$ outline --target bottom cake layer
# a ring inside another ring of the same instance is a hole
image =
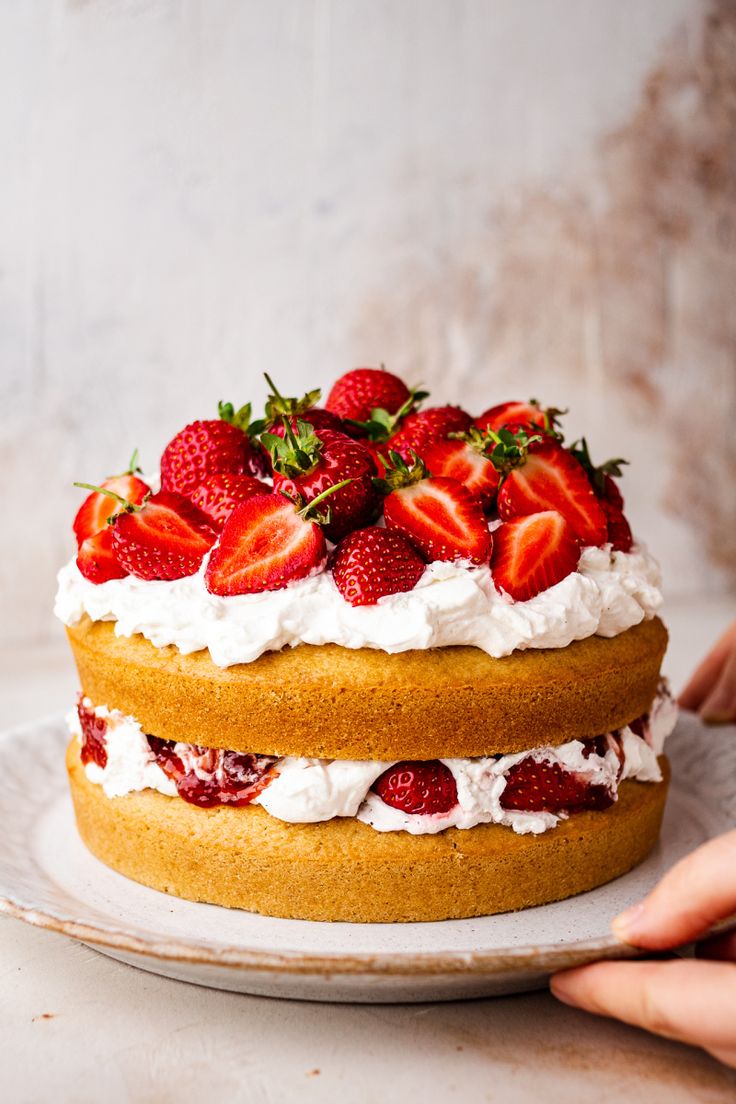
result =
[[[148,790],[112,799],[86,778],[76,739],[69,744],[67,764],[78,827],[85,845],[105,864],[129,878],[178,897],[282,917],[324,921],[377,922],[429,921],[487,915],[526,908],[566,898],[609,882],[641,862],[658,840],[669,775],[666,758],[660,759],[665,781],[656,784],[627,781],[620,785],[618,801],[607,810],[576,813],[543,836],[520,836],[504,826],[484,824],[468,830],[450,829],[438,835],[383,834],[352,818],[296,826],[277,820],[258,806],[201,808]]]

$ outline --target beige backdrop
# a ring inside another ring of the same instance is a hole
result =
[[[70,483],[119,470],[137,444],[149,468],[180,424],[213,411],[218,398],[263,400],[265,368],[289,391],[328,381],[350,366],[379,361],[476,412],[491,401],[533,395],[570,408],[569,433],[587,432],[597,458],[619,453],[634,461],[624,486],[634,527],[662,559],[670,593],[714,593],[736,579],[736,309],[736,4],[727,0],[219,0],[31,0],[0,6],[0,367],[0,446],[6,497],[0,635],[39,638],[57,631],[49,615],[56,567],[71,550],[69,525],[78,495]]]

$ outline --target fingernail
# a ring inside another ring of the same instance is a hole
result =
[[[613,931],[616,936],[626,942],[630,941],[631,936],[635,934],[642,926],[642,922],[645,910],[645,901],[640,901],[619,914],[612,922],[611,926]]]

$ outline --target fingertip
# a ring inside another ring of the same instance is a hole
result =
[[[562,1003],[574,1007],[578,1006],[575,993],[574,980],[577,970],[571,970],[553,975],[550,979],[549,986],[553,996]]]

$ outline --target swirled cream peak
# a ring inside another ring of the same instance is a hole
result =
[[[302,643],[317,645],[332,643],[353,649],[372,648],[391,653],[453,645],[474,645],[494,657],[503,657],[517,649],[562,647],[595,634],[611,638],[656,613],[662,602],[658,564],[642,547],[628,553],[590,546],[582,550],[578,570],[529,601],[516,602],[495,590],[490,569],[458,563],[432,562],[413,591],[384,597],[374,606],[353,607],[342,598],[327,570],[280,590],[222,598],[209,593],[204,584],[204,565],[197,575],[172,581],[143,581],[132,576],[95,585],[84,579],[73,560],[59,572],[55,613],[66,625],[74,625],[86,614],[94,621],[112,620],[118,636],[141,634],[156,646],[175,645],[182,654],[208,649],[214,664],[223,667],[253,661],[263,653]]]

